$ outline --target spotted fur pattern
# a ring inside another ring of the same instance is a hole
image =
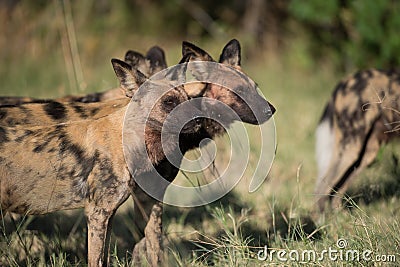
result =
[[[397,126],[400,121],[400,101],[400,73],[396,71],[386,71],[371,69],[369,70],[361,71],[341,81],[336,87],[331,98],[326,107],[317,129],[316,138],[316,149],[319,172],[315,190],[317,205],[321,212],[326,206],[327,202],[331,202],[334,208],[340,206],[343,195],[351,182],[358,173],[373,162],[381,145],[394,137],[398,136]]]

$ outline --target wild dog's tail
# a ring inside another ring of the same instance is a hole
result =
[[[318,186],[326,175],[332,159],[334,151],[334,147],[335,133],[333,127],[334,104],[331,100],[327,105],[325,109],[321,119],[316,130],[316,137],[315,152],[318,170],[318,176],[316,186]]]

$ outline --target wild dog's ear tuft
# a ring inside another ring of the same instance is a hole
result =
[[[148,51],[146,55],[146,57],[149,61],[150,62],[151,74],[155,74],[154,73],[162,70],[167,68],[167,64],[166,62],[164,50],[157,46],[152,46]]]
[[[240,66],[241,62],[241,49],[240,44],[236,39],[232,39],[232,40],[228,42],[226,46],[224,47],[219,60],[219,63],[226,64],[234,66]]]
[[[183,58],[187,58],[188,56],[190,57],[192,61],[214,61],[212,57],[206,52],[200,48],[191,43],[184,41],[183,40],[182,47],[182,54]]]
[[[134,95],[134,94],[138,89],[146,80],[146,76],[139,71],[133,68],[132,67],[132,66],[125,62],[117,59],[112,59],[111,61],[116,75],[120,82],[120,86],[125,92],[126,96],[131,97]]]

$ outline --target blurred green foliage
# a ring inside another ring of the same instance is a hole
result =
[[[0,67],[0,79],[3,84],[3,94],[30,95],[52,97],[65,94],[83,92],[89,84],[88,92],[108,89],[116,84],[108,82],[114,78],[109,61],[112,57],[123,57],[124,52],[129,49],[145,52],[149,47],[156,44],[168,50],[167,59],[169,64],[176,64],[181,41],[186,40],[209,47],[210,54],[218,54],[221,46],[234,37],[242,42],[244,62],[258,63],[263,60],[262,54],[276,54],[283,62],[289,54],[299,67],[314,70],[323,65],[332,66],[341,73],[369,67],[392,68],[400,65],[400,15],[400,1],[386,0],[377,1],[355,0],[350,1],[336,0],[319,1],[281,0],[223,0],[219,1],[177,0],[88,0],[84,1],[68,0],[0,0],[0,60],[4,63]],[[74,74],[84,78],[74,80]],[[50,81],[43,84],[46,79]]]
[[[398,33],[400,26],[400,2],[389,0],[375,1],[357,0],[349,1],[333,0],[321,1],[315,0],[309,1],[291,0],[289,6],[290,13],[307,34],[312,54],[317,57],[321,57],[326,53],[330,53],[339,60],[335,63],[342,67],[356,67],[360,68],[373,67],[387,68],[399,66],[400,60],[400,36]]]

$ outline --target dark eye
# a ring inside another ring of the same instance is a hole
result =
[[[165,108],[165,109],[170,110],[171,110],[176,107],[179,103],[179,99],[175,98],[177,97],[172,96],[168,96],[163,100],[163,104]]]

